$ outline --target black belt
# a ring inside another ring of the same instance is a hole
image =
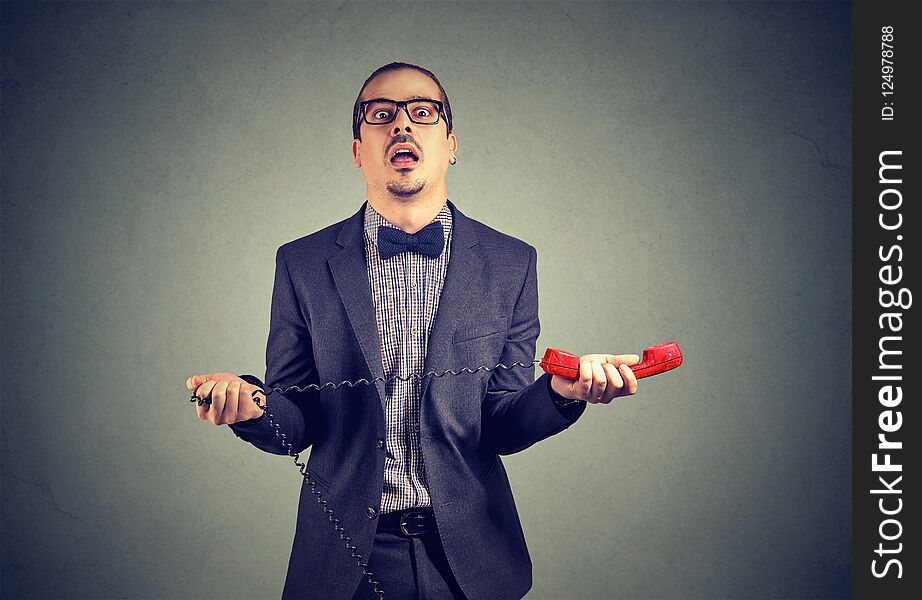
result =
[[[413,508],[387,513],[379,517],[377,531],[392,533],[407,537],[419,536],[436,530],[435,516],[430,506],[420,508]]]

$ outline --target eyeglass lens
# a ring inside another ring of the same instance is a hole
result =
[[[435,102],[424,100],[407,102],[407,110],[413,123],[432,124],[437,122],[439,118],[439,107]],[[365,105],[365,117],[368,122],[374,124],[381,124],[391,122],[395,117],[398,108],[395,102],[381,101],[374,101]]]

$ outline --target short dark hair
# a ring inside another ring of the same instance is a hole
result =
[[[447,133],[450,134],[452,130],[452,114],[450,104],[446,92],[436,76],[430,71],[420,66],[403,62],[392,62],[377,69],[366,79],[358,94],[354,105],[353,114],[353,138],[361,140],[360,134],[361,118],[360,110],[362,94],[369,83],[373,79],[378,75],[383,73],[405,69],[415,70],[427,76],[435,82],[440,92],[444,115],[447,126]]]

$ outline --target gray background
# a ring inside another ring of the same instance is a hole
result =
[[[300,477],[289,458],[267,455],[195,416],[183,384],[188,375],[219,370],[263,374],[276,247],[353,214],[364,200],[364,179],[352,164],[350,120],[355,93],[372,70],[395,59],[421,64],[439,75],[454,106],[459,163],[448,171],[449,197],[468,215],[537,246],[542,333],[537,344],[578,352],[637,352],[654,343],[677,339],[687,358],[680,370],[643,382],[636,397],[590,408],[572,428],[505,460],[534,564],[533,598],[846,597],[850,591],[851,255],[850,6],[836,3],[510,4],[95,3],[2,3],[2,589],[8,597],[129,598],[279,598],[293,536]]]

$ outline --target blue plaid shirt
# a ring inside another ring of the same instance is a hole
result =
[[[422,376],[428,339],[445,279],[449,259],[452,216],[446,201],[435,218],[443,226],[445,243],[442,254],[435,258],[414,252],[405,252],[385,260],[381,260],[377,247],[377,232],[379,224],[397,228],[373,209],[370,203],[366,203],[364,222],[366,259],[381,347],[385,379],[397,376],[408,378],[412,373]],[[381,514],[408,508],[431,506],[425,467],[420,446],[420,381],[416,377],[404,381],[397,379],[387,382],[384,411],[386,424],[384,485],[381,501]]]

